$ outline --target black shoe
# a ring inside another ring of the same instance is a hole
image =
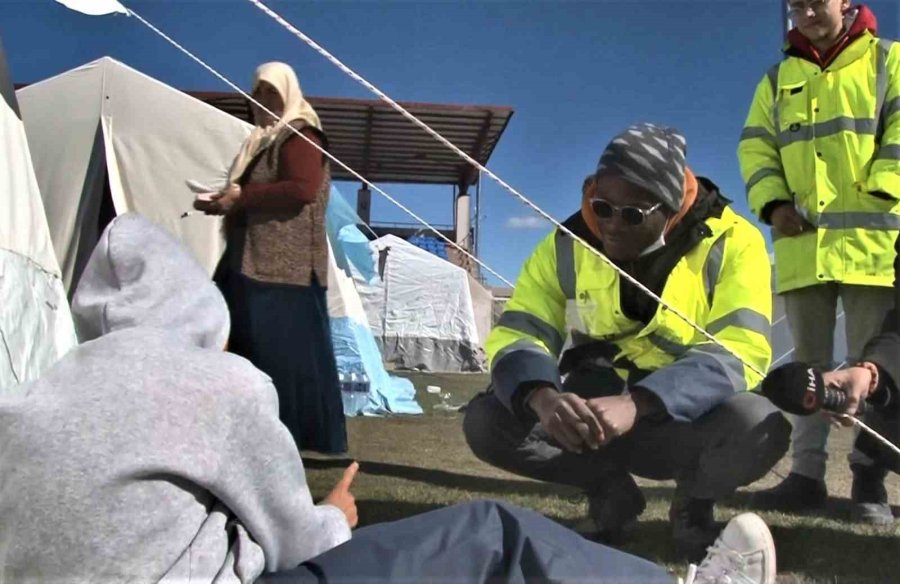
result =
[[[893,525],[894,519],[884,484],[887,471],[883,469],[858,465],[853,465],[851,469],[853,473],[853,478],[851,494],[851,520],[874,525]]]
[[[823,480],[817,480],[795,473],[790,473],[780,484],[772,488],[754,493],[751,502],[752,506],[757,509],[767,509],[794,512],[801,512],[819,508],[825,505],[828,496],[826,484]]]
[[[714,501],[710,499],[698,499],[679,495],[676,490],[676,495],[672,502],[669,513],[676,553],[689,561],[697,562],[705,556],[708,547],[713,545],[720,531],[719,526],[715,523],[713,510]]]
[[[588,494],[588,527],[578,530],[587,538],[610,545],[618,545],[625,541],[636,525],[638,516],[646,509],[646,502],[642,493],[630,475],[626,473],[605,478],[602,486]]]

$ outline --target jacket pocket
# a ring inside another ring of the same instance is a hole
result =
[[[794,82],[779,85],[776,105],[779,123],[779,131],[783,133],[791,133],[798,132],[802,126],[808,123],[810,119],[808,89],[806,81]]]

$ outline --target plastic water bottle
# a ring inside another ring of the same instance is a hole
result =
[[[370,388],[370,380],[367,374],[364,371],[361,375],[357,390],[357,396],[359,403],[358,412],[362,413],[368,403]]]
[[[441,399],[440,403],[434,404],[433,408],[436,410],[454,412],[459,410],[461,406],[458,406],[451,404],[452,395],[448,392],[442,393],[440,397]]]
[[[348,387],[348,392],[350,396],[350,409],[348,413],[355,416],[358,412],[358,390],[359,380],[355,371],[349,374]]]
[[[348,415],[352,415],[354,411],[354,393],[347,377],[343,372],[339,372],[338,376],[344,412]]]

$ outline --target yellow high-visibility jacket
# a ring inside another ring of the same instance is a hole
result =
[[[561,388],[558,358],[569,333],[576,349],[592,343],[625,386],[643,388],[655,394],[675,420],[694,420],[736,392],[754,388],[762,380],[728,351],[712,343],[670,311],[658,307],[647,325],[624,316],[620,301],[620,274],[582,245],[558,231],[543,240],[524,265],[513,294],[486,344],[495,396],[518,414],[517,402],[532,384],[546,384]],[[758,369],[764,372],[770,364],[771,272],[764,240],[759,230],[726,206],[719,217],[712,216],[704,219],[708,234],[674,263],[660,296]]]
[[[900,229],[900,44],[878,39],[868,31],[848,45],[826,69],[799,57],[789,57],[769,71],[758,85],[737,150],[751,211],[762,219],[765,207],[776,200],[793,204],[817,229],[791,238],[773,233],[776,264],[776,290],[782,292],[830,281],[861,285],[892,286],[894,243]]]

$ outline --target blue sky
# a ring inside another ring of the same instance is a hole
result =
[[[743,189],[735,154],[736,143],[755,85],[769,66],[779,60],[781,43],[780,0],[631,0],[580,2],[481,1],[269,1],[274,9],[396,100],[512,106],[516,111],[488,166],[560,221],[577,209],[581,184],[611,136],[630,123],[645,120],[676,126],[688,137],[688,162],[698,174],[709,176],[746,212]],[[106,54],[180,89],[223,90],[228,88],[133,19],[122,17],[87,17],[70,11],[50,0],[0,0],[0,31],[15,81],[35,82]],[[135,0],[125,3],[245,89],[257,64],[281,59],[295,66],[305,92],[310,95],[373,98],[367,91],[250,4],[241,0]],[[480,257],[489,265],[512,281],[535,244],[552,228],[488,178],[482,186]],[[431,222],[451,223],[452,207],[450,188],[382,186]],[[900,1],[878,0],[867,3],[878,15],[882,37],[900,36]],[[373,221],[412,221],[373,192]],[[352,201],[357,185],[339,185]]]

